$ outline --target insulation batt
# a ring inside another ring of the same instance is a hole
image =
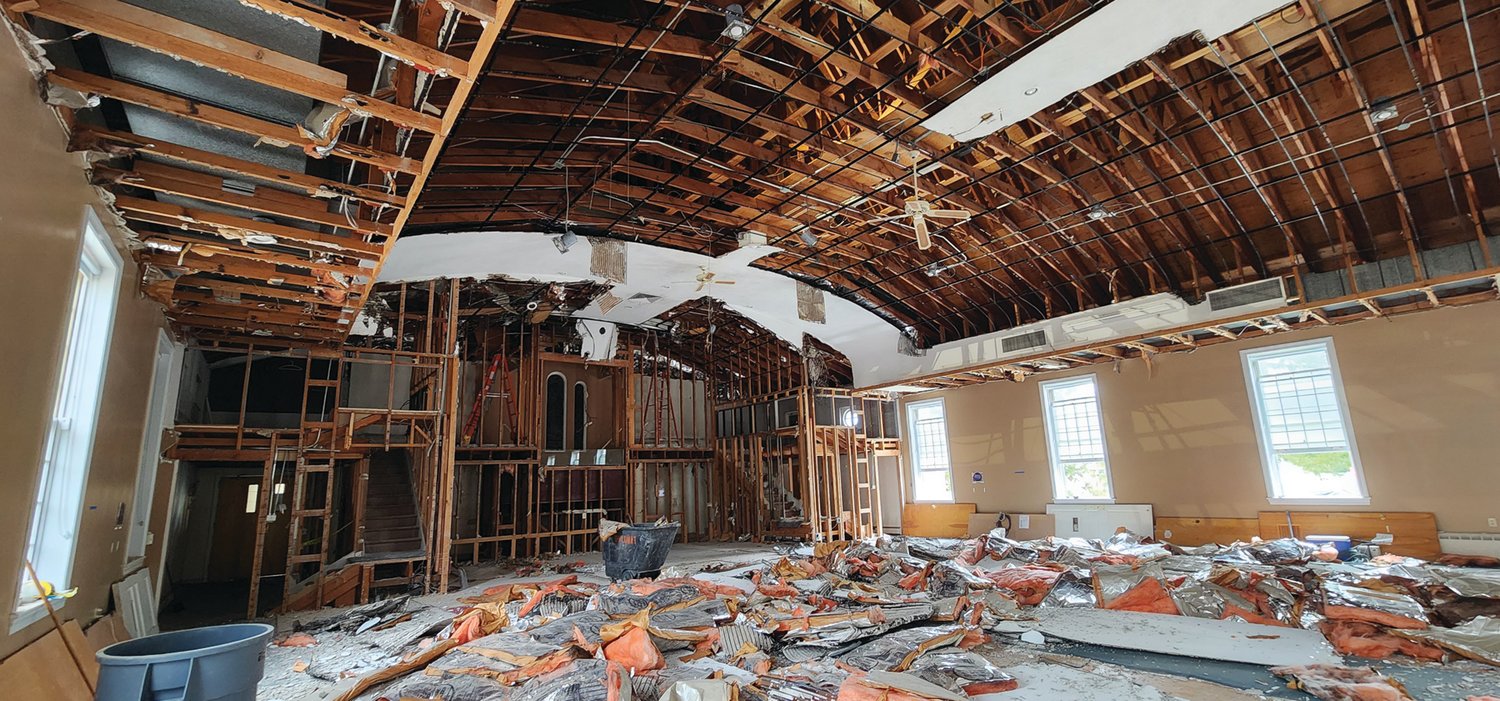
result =
[[[1059,570],[1035,566],[1020,567],[984,573],[984,576],[994,582],[996,586],[1006,589],[1016,594],[1018,603],[1023,605],[1034,606],[1042,602],[1061,574]]]
[[[1133,587],[1124,594],[1105,604],[1101,608],[1115,610],[1178,615],[1180,612],[1177,605],[1161,582],[1156,579],[1148,578]]]
[[[1320,625],[1320,629],[1339,653],[1371,659],[1385,659],[1398,653],[1421,659],[1440,661],[1445,657],[1441,649],[1409,640],[1390,634],[1373,624],[1357,621],[1326,620]]]
[[[1307,665],[1303,666],[1277,667],[1270,669],[1274,674],[1294,680],[1295,685],[1317,698],[1327,701],[1411,701],[1412,698],[1400,684],[1368,668],[1352,668],[1329,665]]]

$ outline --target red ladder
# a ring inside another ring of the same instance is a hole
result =
[[[492,386],[496,374],[504,358],[503,354],[497,353],[493,358],[488,368],[484,382],[480,390],[476,395],[475,400],[464,426],[462,437],[462,444],[468,444],[478,426],[480,419],[480,410]]]

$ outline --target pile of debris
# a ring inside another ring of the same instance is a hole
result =
[[[964,698],[1016,689],[1017,680],[972,649],[996,636],[1040,639],[1050,617],[1072,611],[1142,621],[1216,619],[1202,624],[1236,629],[1248,650],[1263,641],[1292,663],[1272,670],[1320,698],[1410,699],[1399,683],[1375,672],[1341,667],[1316,630],[1341,654],[1375,659],[1399,655],[1436,662],[1456,655],[1500,666],[1500,571],[1385,556],[1360,564],[1332,561],[1315,545],[1291,539],[1183,548],[1122,532],[1108,541],[1056,538],[1017,542],[998,531],[971,541],[885,537],[876,542],[827,543],[787,550],[777,561],[691,576],[670,571],[654,580],[594,584],[571,575],[546,582],[500,585],[466,599],[443,619],[400,613],[401,604],[382,603],[313,625],[314,630],[370,628],[370,649],[387,653],[382,666],[334,673],[365,675],[337,697],[338,701],[397,699],[572,701],[783,699],[793,701],[919,701]],[[1296,651],[1293,639],[1315,643],[1308,655]]]

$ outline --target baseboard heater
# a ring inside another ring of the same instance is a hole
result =
[[[1485,533],[1439,532],[1439,539],[1440,546],[1443,552],[1451,554],[1482,555],[1500,557],[1500,533]]]

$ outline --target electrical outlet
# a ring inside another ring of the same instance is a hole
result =
[[[1497,527],[1497,519],[1493,517],[1488,519],[1488,526],[1492,528]]]

